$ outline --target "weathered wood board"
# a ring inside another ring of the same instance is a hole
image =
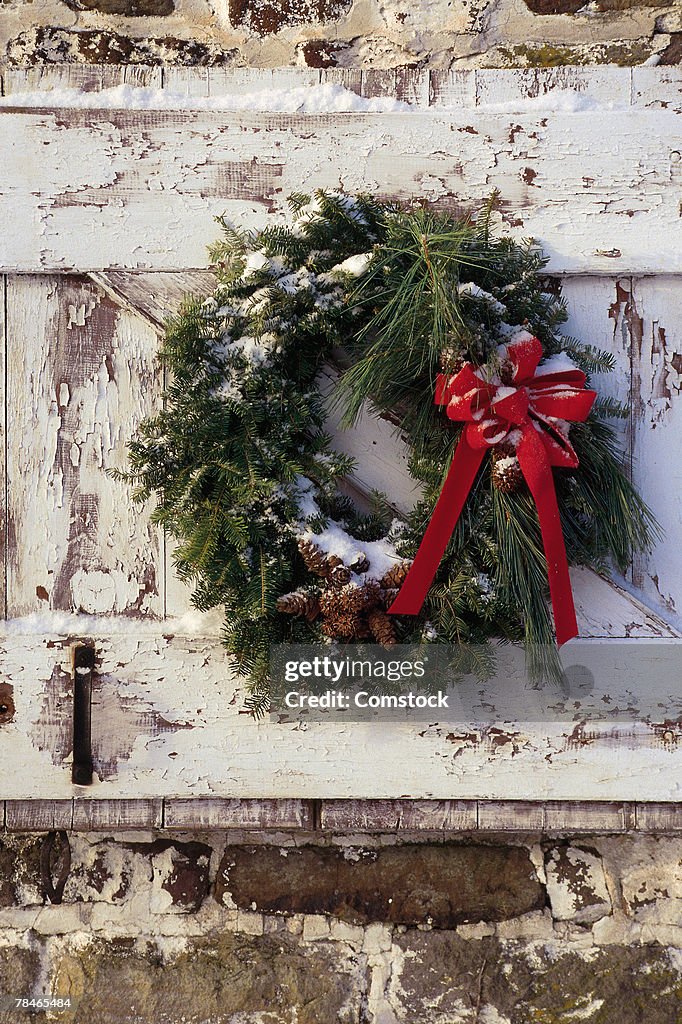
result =
[[[619,435],[632,479],[658,519],[664,534],[648,554],[638,554],[627,578],[648,604],[677,626],[682,623],[682,548],[679,541],[682,521],[682,432],[680,394],[682,383],[682,335],[679,324],[679,310],[682,299],[682,276],[659,275],[650,277],[605,279],[570,277],[561,282],[570,314],[564,331],[613,353],[616,363],[614,372],[594,378],[601,393],[612,395],[628,407],[627,419],[612,422]]]
[[[93,693],[92,728],[96,782],[91,788],[72,787],[70,769],[71,680],[68,671],[68,642],[61,636],[25,636],[11,634],[0,637],[0,655],[4,676],[14,687],[16,710],[14,722],[0,727],[0,764],[13,766],[3,777],[0,799],[66,799],[72,796],[119,800],[213,796],[232,798],[308,799],[395,798],[478,800],[678,800],[682,762],[682,700],[674,677],[659,716],[635,712],[640,698],[620,694],[616,683],[609,691],[613,710],[624,700],[634,701],[633,721],[611,720],[585,722],[587,705],[577,698],[566,721],[523,722],[512,719],[501,701],[497,726],[475,721],[387,722],[311,722],[255,720],[242,712],[244,689],[231,675],[225,654],[216,641],[180,635],[159,637],[124,632],[95,638],[99,662]],[[661,640],[651,648],[652,671],[662,655]],[[632,649],[641,649],[642,640],[631,640]]]
[[[680,323],[680,310],[682,306],[682,278],[653,277],[633,281],[635,303],[636,332],[633,336],[632,375],[632,435],[633,479],[656,513],[666,532],[651,557],[638,557],[633,565],[632,582],[644,594],[645,600],[658,606],[674,621],[682,620],[682,547],[679,540],[682,527],[682,331]]]
[[[256,228],[281,211],[290,191],[328,187],[410,199],[418,195],[450,208],[480,203],[495,188],[502,189],[504,222],[516,235],[541,238],[553,271],[560,273],[648,273],[682,271],[682,253],[669,226],[679,222],[679,154],[682,147],[681,119],[675,110],[632,106],[617,113],[599,108],[569,113],[548,109],[508,113],[483,107],[416,114],[279,115],[242,112],[238,117],[218,111],[68,110],[0,109],[0,211],[5,227],[0,269],[28,271],[74,269],[79,271],[119,268],[167,270],[206,266],[206,246],[216,234],[214,216],[224,214],[243,227]]]
[[[12,276],[7,282],[8,353],[7,384],[7,479],[9,543],[7,570],[8,616],[13,617],[50,609],[98,614],[153,615],[161,618],[164,613],[163,535],[131,500],[131,485],[112,479],[107,470],[126,467],[126,446],[141,420],[159,407],[161,387],[157,335],[142,319],[108,298],[90,279],[76,276]]]
[[[284,67],[270,68],[192,67],[173,66],[48,64],[24,68],[7,68],[0,72],[2,95],[9,96],[30,91],[60,88],[75,88],[91,92],[122,85],[162,88],[170,93],[204,97],[237,95],[275,89],[290,89],[321,84],[335,84],[366,97],[390,97],[423,109],[438,107],[474,107],[492,103],[521,104],[553,94],[569,95],[592,99],[618,108],[631,105],[682,109],[682,74],[678,66],[635,67],[562,65],[552,68],[451,70],[419,69],[406,66],[386,69],[335,68],[323,69]]]
[[[7,296],[7,279],[5,275],[0,275],[0,345],[1,349],[0,358],[0,406],[3,410],[2,435],[3,440],[0,446],[0,566],[2,573],[2,578],[0,582],[0,615],[3,619],[6,615],[6,580],[7,538],[6,477],[7,443],[6,436],[7,430],[6,407],[6,371],[7,329],[6,318]]]

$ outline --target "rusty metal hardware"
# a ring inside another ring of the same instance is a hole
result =
[[[62,901],[64,889],[70,871],[71,859],[70,845],[66,831],[52,831],[46,835],[41,845],[40,858],[41,882],[44,895],[52,904],[60,904]],[[52,879],[55,868],[57,872],[56,878]]]
[[[15,713],[15,707],[13,697],[13,688],[10,684],[2,683],[0,686],[0,725],[6,724],[12,721]]]
[[[91,741],[91,714],[92,680],[95,663],[95,649],[80,642],[71,647],[73,682],[73,751],[72,782],[77,785],[88,785],[92,784],[93,768]]]

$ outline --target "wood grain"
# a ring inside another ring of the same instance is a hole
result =
[[[72,826],[73,812],[73,802],[69,800],[10,800],[5,802],[5,826],[8,831],[25,832],[32,832],[49,831],[63,829],[70,830]]]
[[[478,801],[478,826],[480,830],[499,831],[512,831],[531,832],[542,831],[544,827],[544,804],[532,801],[482,801]]]
[[[83,831],[117,829],[217,830],[262,831],[300,830],[309,833],[319,830],[337,835],[370,832],[388,834],[402,832],[505,832],[594,834],[633,831],[657,834],[668,834],[682,831],[682,804],[678,802],[519,801],[515,800],[443,801],[429,800],[349,801],[319,800],[319,822],[314,821],[312,801],[199,798],[153,800],[137,799],[104,799],[49,800],[43,799],[0,801],[0,827],[10,832],[45,832],[59,829]]]
[[[592,832],[609,831],[625,831],[634,827],[634,820],[633,808],[629,803],[576,801],[547,801],[544,806],[544,831],[566,831],[571,832],[579,830]]]
[[[475,801],[438,800],[347,800],[343,801],[323,800],[320,809],[320,827],[324,830],[340,832],[449,831],[468,831],[477,829],[477,806]]]
[[[172,67],[164,68],[164,86],[168,91],[194,96],[218,96],[227,94],[240,95],[268,90],[278,90],[305,87],[320,84],[320,70],[297,68],[210,68]]]
[[[293,799],[270,800],[205,798],[201,799],[169,799],[164,801],[164,826],[170,829],[230,829],[235,828],[247,830],[276,829],[298,829],[311,830],[314,826],[313,802]]]
[[[625,108],[631,104],[631,69],[612,66],[586,68],[577,66],[565,65],[552,68],[524,69],[498,69],[476,74],[476,104],[481,107],[493,104],[507,106],[511,103],[542,99],[550,94],[562,93],[565,97],[574,95],[586,97],[595,104],[615,105]]]
[[[661,803],[653,802],[649,803],[637,803],[636,808],[637,830],[655,833],[664,833],[682,831],[682,803],[677,802]]]
[[[162,803],[161,799],[125,799],[115,800],[111,799],[75,798],[73,804],[73,822],[72,827],[74,831],[123,830],[130,828],[160,828],[163,822]]]
[[[682,622],[682,549],[679,532],[682,516],[682,332],[679,313],[682,299],[682,277],[659,277],[635,280],[632,285],[631,318],[633,322],[632,355],[631,440],[633,480],[663,527],[665,534],[649,555],[637,557],[633,566],[632,583],[642,591],[645,600],[659,606],[674,622]]]
[[[7,614],[7,563],[8,541],[7,478],[7,420],[6,385],[7,325],[6,321],[8,281],[6,275],[0,275],[0,430],[2,438],[0,445],[0,619],[5,618]]]
[[[8,520],[9,524],[8,611],[13,617],[44,609],[163,616],[163,558],[159,532],[140,508],[132,505],[130,485],[110,478],[108,469],[127,465],[126,446],[141,420],[157,408],[160,400],[160,374],[156,362],[157,336],[141,319],[110,300],[92,282],[76,276],[12,277],[8,287],[9,359],[7,380],[9,417]]]
[[[365,190],[405,200],[419,196],[444,207],[478,204],[498,186],[503,194],[502,222],[513,234],[540,238],[555,272],[620,274],[682,271],[682,255],[666,225],[678,222],[678,190],[669,169],[680,138],[679,117],[670,109],[630,107],[615,119],[610,111],[597,109],[567,114],[551,110],[511,113],[478,107],[444,114],[355,114],[333,115],[226,114],[216,111],[17,110],[5,107],[0,113],[4,145],[0,153],[0,211],[6,232],[0,269],[43,270],[73,267],[83,271],[120,268],[168,270],[206,267],[206,244],[216,236],[214,217],[222,213],[242,227],[259,228],[270,211],[281,215],[289,192],[322,187]],[[25,231],[29,223],[40,223],[40,232]],[[29,183],[25,167],[34,167]]]
[[[183,302],[192,297],[204,299],[212,293],[217,283],[217,277],[211,270],[182,273],[137,273],[110,271],[89,275],[97,284],[116,301],[141,317],[159,334],[163,334],[167,321],[177,314]]]
[[[245,821],[233,800],[352,801],[363,798],[382,802],[380,821],[375,810],[335,804],[321,814],[324,822],[364,827],[464,828],[475,828],[474,808],[465,802],[485,799],[524,801],[600,801],[600,815],[605,802],[674,800],[682,761],[682,743],[674,738],[680,728],[670,725],[667,738],[646,704],[655,699],[661,718],[679,719],[679,703],[672,666],[679,647],[677,641],[658,641],[645,652],[650,675],[638,681],[615,677],[587,699],[573,695],[569,717],[556,721],[556,696],[548,692],[544,717],[517,721],[507,702],[508,687],[486,690],[486,718],[503,724],[483,729],[473,709],[469,721],[413,722],[257,722],[243,713],[244,684],[230,673],[229,661],[218,640],[155,634],[136,629],[93,637],[98,656],[92,719],[97,799],[172,798],[228,801],[206,806],[207,822]],[[71,798],[68,643],[57,636],[13,633],[0,638],[0,660],[6,681],[14,687],[17,710],[14,723],[0,731],[0,758],[14,769],[4,777],[0,798],[11,800]],[[598,721],[589,708],[628,706],[632,707],[631,722]],[[595,828],[625,827],[609,806],[605,815],[591,817]],[[193,810],[182,803],[166,819],[178,827]],[[625,661],[641,648],[642,640],[629,640],[619,656]],[[658,673],[661,695],[654,688],[656,664],[666,647],[673,662],[664,660]],[[559,819],[548,813],[546,827],[559,828]],[[445,801],[432,807],[403,801]]]

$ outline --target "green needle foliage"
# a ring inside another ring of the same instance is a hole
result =
[[[541,340],[546,357],[564,352],[588,375],[614,369],[614,356],[559,333],[568,313],[560,296],[543,289],[542,272],[547,261],[531,241],[522,244],[490,235],[490,215],[497,199],[494,195],[478,221],[458,221],[428,210],[391,212],[383,245],[377,246],[370,268],[348,300],[371,313],[349,347],[352,364],[344,379],[345,424],[352,424],[367,399],[378,412],[400,411],[400,431],[411,439],[410,473],[424,485],[424,501],[410,514],[401,553],[414,556],[437,499],[462,428],[432,402],[437,373],[458,371],[464,361],[494,364],[498,347],[515,330],[526,329]],[[546,567],[536,507],[525,484],[512,495],[495,489],[489,457],[484,463],[452,537],[424,609],[442,640],[480,642],[482,635],[525,640],[531,676],[537,678],[560,673],[554,646]],[[554,470],[569,563],[605,570],[611,560],[623,572],[635,551],[646,549],[659,528],[624,472],[614,430],[603,420],[626,412],[617,402],[602,398],[586,423],[571,425],[571,438],[581,463],[576,471]]]
[[[613,369],[613,357],[558,333],[567,313],[560,298],[542,289],[543,257],[535,246],[492,237],[490,226],[494,197],[475,221],[323,191],[290,197],[293,224],[245,234],[223,224],[223,237],[210,251],[219,282],[215,294],[205,301],[189,300],[168,327],[162,355],[170,377],[161,414],[145,422],[130,446],[130,471],[138,501],[156,498],[155,520],[176,540],[175,561],[179,577],[193,584],[197,608],[225,607],[224,642],[251,688],[251,707],[258,713],[267,706],[269,645],[322,639],[318,624],[276,611],[280,595],[319,583],[302,562],[296,543],[302,532],[335,526],[362,543],[388,537],[402,557],[414,556],[433,509],[461,430],[432,404],[436,373],[456,370],[464,361],[489,362],[513,326],[527,326],[542,342],[547,356],[564,351],[589,374]],[[479,473],[420,616],[397,620],[398,640],[482,643],[492,636],[527,643],[530,666],[537,676],[557,671],[542,652],[554,649],[546,570],[536,510],[527,489],[509,495],[494,488],[488,458]],[[623,472],[614,434],[602,417],[623,414],[618,404],[604,399],[586,424],[572,426],[570,435],[581,460],[578,471],[554,471],[570,562],[603,568],[611,558],[621,570],[651,539],[654,520]],[[423,485],[423,498],[407,515],[397,542],[391,496],[375,496],[375,510],[361,514],[337,487],[352,468],[350,459],[335,452],[325,429],[326,411],[317,380],[321,365],[340,347],[351,361],[340,390],[347,425],[353,422],[365,402],[399,417],[410,444],[410,472]]]

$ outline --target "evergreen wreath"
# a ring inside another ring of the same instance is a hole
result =
[[[547,570],[536,508],[512,448],[496,448],[482,464],[419,616],[387,616],[429,521],[463,427],[434,406],[434,385],[439,373],[456,374],[465,363],[494,365],[503,344],[526,328],[542,343],[542,357],[592,373],[613,370],[613,356],[559,333],[568,313],[560,296],[541,277],[546,260],[535,245],[493,236],[490,225],[495,195],[475,219],[377,201],[370,196],[320,192],[290,196],[292,222],[249,234],[222,223],[223,237],[209,250],[219,283],[210,299],[188,301],[168,327],[161,355],[171,374],[162,412],[144,423],[129,448],[136,500],[157,499],[154,517],[178,543],[174,559],[179,577],[193,584],[196,608],[225,607],[224,643],[250,685],[250,708],[260,712],[267,705],[269,649],[274,642],[338,641],[484,643],[491,637],[525,642],[530,669],[536,677],[556,669],[552,616],[547,600]],[[607,420],[626,411],[611,399],[601,398],[584,422],[570,424],[570,441],[579,459],[578,468],[553,471],[568,562],[605,571],[611,561],[624,572],[635,550],[647,549],[659,528],[624,472],[615,434]],[[371,507],[359,508],[342,488],[353,461],[334,450],[325,426],[327,412],[317,379],[321,366],[341,352],[345,367],[338,393],[349,426],[365,402],[397,422],[410,447],[409,471],[422,486],[422,498],[408,514],[397,515],[389,495],[372,495]]]

